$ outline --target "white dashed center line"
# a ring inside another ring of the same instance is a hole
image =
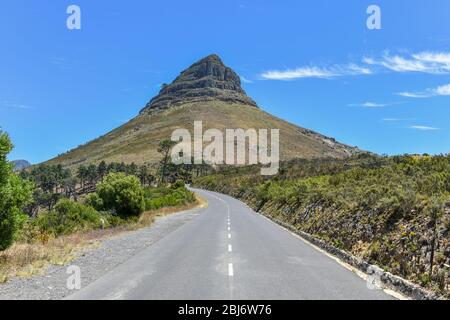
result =
[[[230,262],[228,265],[228,275],[231,277],[234,275],[233,266],[232,262],[231,264]]]
[[[228,239],[231,239],[231,228],[230,209],[229,204],[224,200],[219,197],[216,196],[209,192],[208,193],[214,198],[215,198],[221,202],[224,203],[227,209],[227,223],[228,235]],[[228,265],[228,275],[229,277],[233,277],[234,275],[233,263],[231,262],[229,262]],[[228,252],[231,253],[232,253],[232,245],[230,244],[228,244]],[[229,257],[229,261],[231,261],[232,261],[232,257],[230,253]]]

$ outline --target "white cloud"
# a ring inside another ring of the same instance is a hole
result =
[[[357,64],[349,64],[347,65],[334,65],[330,67],[319,67],[315,66],[309,67],[302,67],[294,69],[280,70],[270,70],[263,73],[261,75],[262,78],[268,80],[292,80],[304,78],[317,78],[328,79],[337,77],[341,76],[356,75],[364,75],[371,74],[371,70],[369,68],[356,65]]]
[[[439,130],[439,128],[432,127],[428,126],[416,125],[414,125],[409,127],[410,129],[414,129],[424,131],[430,131]]]
[[[450,84],[446,84],[448,85],[443,85],[436,88],[430,88],[420,92],[402,92],[398,93],[400,96],[412,98],[427,98],[437,96],[450,96]]]
[[[276,70],[272,70],[264,72],[261,76],[263,79],[274,80],[292,80],[302,78],[329,78],[337,76],[332,72],[325,69],[321,69],[317,67],[302,67],[304,68],[290,69],[282,71]]]
[[[408,121],[417,120],[414,118],[384,118],[382,119],[381,120],[381,121],[388,122],[395,122],[404,121]]]
[[[375,65],[376,63],[374,59],[369,57],[363,57],[362,59],[363,63],[371,65]]]
[[[392,54],[387,51],[378,57],[363,56],[361,64],[350,63],[346,64],[339,64],[324,66],[306,66],[293,69],[279,70],[269,70],[262,73],[260,78],[268,80],[292,80],[304,78],[316,78],[329,79],[342,76],[357,75],[369,75],[378,72],[383,69],[401,73],[414,72],[432,74],[450,74],[450,52],[438,52],[426,51],[415,53]]]
[[[362,67],[355,64],[349,64],[348,67],[349,70],[355,72],[355,74],[371,74],[372,72],[369,68],[365,67]]]
[[[397,94],[404,97],[413,98],[425,98],[429,97],[429,95],[422,93],[406,92],[401,92]]]
[[[19,104],[18,104],[14,106],[15,108],[24,109],[31,109],[31,107],[27,105]]]
[[[377,59],[370,57],[364,57],[363,60],[364,64],[382,66],[392,71],[399,72],[415,72],[435,74],[445,74],[450,73],[450,53],[442,52],[434,52],[426,51],[421,53],[402,55],[392,55],[388,53],[384,54],[381,59]]]
[[[447,66],[447,69],[450,65],[450,53],[442,52],[431,52],[427,51],[429,52],[423,52],[416,54],[413,55],[414,58],[420,61],[422,61],[430,63],[441,64]]]
[[[394,118],[385,118],[381,119],[381,121],[390,122],[394,122],[399,121],[402,119]]]
[[[382,104],[370,102],[367,102],[363,104],[360,106],[371,108],[383,107],[387,105],[386,104]]]
[[[350,104],[347,106],[356,107],[360,107],[373,108],[377,108],[387,106],[387,104],[376,103],[372,102],[366,102],[362,103],[354,104]]]
[[[450,84],[448,84],[446,85],[440,86],[433,90],[436,95],[443,96],[450,96]]]
[[[400,104],[402,104],[402,102],[397,102],[383,103],[379,103],[367,101],[368,102],[354,104],[350,104],[347,106],[356,107],[375,108],[379,108],[389,106]]]
[[[242,76],[240,76],[240,78],[243,83],[246,83],[249,84],[254,82]]]
[[[19,109],[30,109],[33,107],[24,104],[14,103],[6,100],[2,100],[1,102],[0,100],[0,106],[8,108]]]

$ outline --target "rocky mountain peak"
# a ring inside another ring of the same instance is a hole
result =
[[[12,162],[13,166],[14,166],[13,170],[16,171],[20,171],[27,168],[31,166],[31,163],[26,160],[15,160],[13,161]]]
[[[185,70],[169,85],[165,84],[162,87],[159,94],[150,101],[140,113],[160,109],[165,109],[188,102],[219,100],[234,103],[240,103],[257,107],[257,105],[251,98],[247,96],[244,90],[242,89],[239,75],[230,68],[226,66],[218,55],[212,54],[198,61]]]

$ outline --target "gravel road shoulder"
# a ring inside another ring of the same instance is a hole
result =
[[[135,231],[125,232],[110,238],[99,240],[100,245],[93,248],[85,249],[79,252],[78,257],[69,264],[77,266],[81,269],[81,285],[84,287],[96,280],[115,267],[135,255],[140,251],[156,242],[202,213],[203,209],[200,207],[194,209],[180,212],[157,218],[154,224],[148,227]],[[50,265],[47,269],[44,275],[35,276],[26,279],[20,278],[14,278],[3,284],[0,284],[0,300],[54,300],[61,299],[73,293],[66,285],[69,276],[66,272],[68,266],[60,266]]]

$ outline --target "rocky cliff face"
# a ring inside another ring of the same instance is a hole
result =
[[[163,85],[159,95],[152,99],[141,112],[142,113],[160,109],[166,109],[183,103],[199,101],[218,100],[233,103],[239,103],[256,107],[257,105],[245,92],[242,88],[240,78],[231,68],[227,67],[217,55],[210,55],[197,62],[184,71],[169,85]]]

